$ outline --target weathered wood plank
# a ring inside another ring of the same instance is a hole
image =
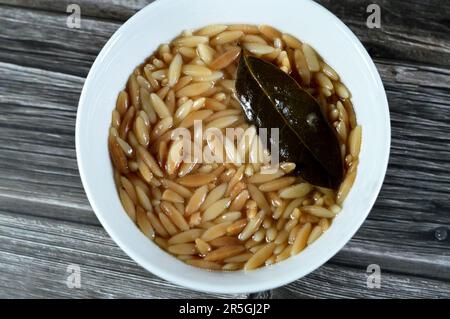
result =
[[[444,298],[446,299],[450,297],[450,283],[446,282],[399,274],[390,273],[381,266],[381,283],[380,288],[368,288],[367,283],[367,266],[354,268],[334,265],[335,264],[326,264],[311,274],[291,284],[275,289],[272,293],[272,298],[392,298],[396,299],[401,298]]]
[[[372,212],[370,218],[366,220],[363,226],[352,239],[331,261],[332,263],[343,264],[354,267],[356,266],[365,267],[370,264],[378,264],[384,269],[393,272],[435,278],[450,281],[450,239],[439,241],[435,235],[435,231],[439,224],[423,221],[417,222],[400,220],[394,216],[389,219],[381,220],[377,219],[379,210],[377,206]]]
[[[24,9],[8,6],[2,6],[0,13],[0,22],[4,27],[0,29],[0,60],[13,63],[77,75],[86,76],[89,69],[97,54],[115,30],[121,25],[121,21],[105,21],[89,17],[84,17],[81,29],[71,29],[66,26],[67,15],[65,11],[66,5],[64,1],[58,2],[56,7],[52,1],[32,1],[33,6],[39,8],[57,10],[52,12]],[[399,25],[392,26],[399,36],[403,34],[411,34],[418,38],[420,33],[424,39],[417,39],[417,46],[425,41],[433,41],[437,46],[433,50],[427,47],[414,48],[414,39],[408,42],[392,39],[384,33],[395,20],[389,18],[389,14],[398,15],[399,8],[397,2],[391,1],[383,1],[382,7],[387,11],[387,26],[380,29],[368,29],[365,25],[365,1],[348,1],[349,5],[343,6],[336,3],[325,1],[325,5],[334,12],[345,17],[359,17],[357,24],[353,29],[376,59],[383,59],[419,62],[424,64],[439,65],[449,67],[448,56],[450,52],[450,41],[447,36],[448,28],[444,22],[432,24],[437,31],[431,35],[423,30],[412,27],[406,29]],[[107,10],[116,7],[106,2],[86,1],[80,5],[89,8],[93,7],[92,13],[107,14]],[[429,74],[422,73],[423,78],[418,78],[413,69],[406,69],[401,72],[406,80],[425,83],[430,82]],[[428,2],[415,3],[423,10],[425,17],[415,15],[409,19],[421,24],[433,8]],[[144,5],[145,1],[130,7],[127,1],[117,6],[118,13],[127,8],[132,11]],[[437,72],[431,72],[437,84],[448,88],[448,82],[443,81],[446,75],[441,75]],[[9,1],[9,3],[28,5],[29,3],[18,1]],[[444,6],[442,12],[448,9]],[[389,52],[394,50],[398,53]]]
[[[48,216],[59,219],[71,220],[91,224],[98,224],[85,196],[78,173],[74,144],[75,121],[78,97],[85,79],[74,76],[0,63],[0,105],[2,112],[0,119],[0,198],[4,209],[20,213]]]
[[[343,20],[361,40],[373,57],[412,61],[435,65],[450,66],[448,56],[450,52],[450,40],[448,36],[450,29],[448,21],[450,14],[450,4],[445,1],[426,1],[416,0],[408,1],[408,10],[402,1],[377,0],[381,10],[381,29],[369,29],[366,25],[366,20],[369,15],[366,11],[369,4],[373,4],[372,0],[347,0],[344,6],[341,2],[328,0],[317,1]],[[82,16],[87,17],[86,22],[92,17],[112,19],[124,21],[137,11],[153,1],[149,0],[125,1],[127,0],[109,1],[84,0],[76,2],[80,5]],[[0,0],[1,3],[22,7],[48,10],[65,14],[67,6],[71,1],[67,0],[55,2],[48,0]]]
[[[403,1],[380,0],[375,2],[370,0],[356,0],[346,1],[344,6],[341,2],[329,0],[320,0],[319,2],[344,21],[363,43],[373,58],[386,58],[392,60],[402,60],[449,67],[450,63],[448,56],[450,52],[450,40],[448,36],[449,28],[448,18],[450,14],[450,5],[448,1],[433,0],[429,1],[413,0],[408,2],[406,7]],[[369,29],[366,24],[369,13],[366,12],[369,4],[379,4],[381,11],[381,29]]]
[[[103,21],[85,18],[81,29],[71,29],[66,26],[67,14],[59,12],[52,12],[24,9],[7,6],[1,6],[0,15],[0,60],[21,65],[41,68],[67,74],[86,76],[97,54],[112,34],[122,24],[118,22]]]
[[[110,298],[184,298],[187,294],[191,297],[229,297],[229,295],[210,295],[189,291],[173,285],[151,275],[132,261],[115,245],[102,228],[93,226],[81,226],[73,223],[61,222],[40,218],[20,217],[1,211],[0,216],[0,263],[2,267],[2,280],[0,284],[0,297],[41,297],[78,298],[87,297]],[[366,269],[368,264],[361,267],[347,267],[329,263],[308,276],[289,285],[275,290],[271,296],[277,298],[322,298],[326,297],[339,298],[356,298],[365,297],[388,298],[411,298],[418,297],[441,298],[450,296],[450,283],[433,280],[389,273],[384,264],[380,264],[382,272],[381,289],[368,289],[366,285],[367,278]],[[75,264],[81,267],[81,289],[69,289],[66,284],[67,276],[67,265]],[[245,297],[243,294],[236,297]]]
[[[20,297],[73,298],[184,298],[188,296],[192,298],[224,298],[232,295],[208,294],[197,292],[171,284],[149,273],[135,263],[118,247],[113,242],[101,227],[81,225],[40,218],[22,217],[0,211],[0,265],[1,270],[0,291],[0,298]],[[69,289],[67,285],[67,267],[72,264],[79,265],[81,272],[81,287]],[[246,298],[244,294],[233,297]]]
[[[135,0],[131,1],[127,0],[83,0],[76,2],[80,7],[82,16],[99,18],[102,19],[110,19],[125,20],[132,16],[136,12],[147,5],[153,2],[155,0]],[[0,0],[0,3],[26,8],[31,8],[57,12],[66,13],[68,4],[69,5],[75,2],[70,0],[58,0],[57,2],[49,0]]]

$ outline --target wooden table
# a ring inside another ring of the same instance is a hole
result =
[[[146,298],[229,297],[224,295],[204,294],[175,286],[147,272],[122,252],[101,227],[86,198],[77,169],[74,141],[75,120],[79,95],[89,68],[102,47],[115,30],[134,13],[151,1],[97,0],[0,0],[0,297],[53,297],[70,298],[89,297],[112,298],[129,297]],[[368,29],[366,7],[373,1],[349,0],[343,1],[321,0],[322,4],[343,20],[361,40],[375,61],[384,83],[389,98],[392,126],[392,147],[388,171],[382,191],[368,219],[350,242],[330,261],[305,278],[275,290],[256,294],[233,296],[245,298],[334,298],[450,297],[450,233],[450,195],[450,3],[446,1],[409,1],[375,0],[381,9],[381,29]],[[81,4],[81,29],[71,29],[66,26],[68,3]],[[381,287],[369,289],[367,285],[367,266],[374,263],[381,267]],[[81,288],[67,287],[68,265],[79,265],[81,272]]]

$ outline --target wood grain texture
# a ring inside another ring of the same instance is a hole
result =
[[[69,29],[66,24],[68,15],[66,13],[24,9],[8,6],[2,6],[0,12],[0,48],[0,60],[6,62],[67,74],[86,76],[99,51],[113,33],[121,24],[120,22],[113,22],[84,18],[82,18],[82,29]]]
[[[449,295],[450,284],[447,282],[425,279],[408,275],[408,276],[381,271],[381,277],[380,288],[368,288],[366,267],[362,268],[352,268],[343,266],[337,267],[326,264],[308,276],[293,283],[280,288],[273,291],[271,298],[381,298],[402,298],[406,299],[415,298],[443,298],[448,299]]]
[[[450,63],[448,56],[450,52],[450,40],[448,36],[450,29],[449,17],[450,13],[450,5],[449,1],[435,0],[426,1],[416,0],[408,1],[407,6],[404,1],[381,0],[374,1],[370,0],[346,0],[344,6],[341,1],[323,0],[318,0],[318,2],[343,20],[347,25],[360,39],[373,57],[395,59],[449,67]],[[129,18],[137,11],[153,1],[149,0],[136,0],[132,1],[122,0],[109,1],[105,0],[83,0],[77,2],[80,6],[83,15],[89,18],[113,19],[123,21]],[[67,5],[73,2],[69,0],[61,0],[56,3],[50,0],[0,0],[0,3],[21,7],[41,9],[58,12],[66,12]],[[377,3],[381,9],[381,19],[382,27],[378,29],[368,29],[365,24],[368,16],[367,5]]]
[[[136,12],[155,0],[84,0],[75,2],[81,6],[83,16],[92,17],[99,19],[117,20],[122,21],[126,20]],[[0,3],[25,8],[32,8],[41,10],[65,13],[68,5],[74,3],[74,1],[68,0],[58,0],[57,2],[50,0],[1,0]]]
[[[150,274],[130,260],[112,241],[102,228],[52,220],[46,218],[23,216],[0,211],[0,262],[2,266],[2,279],[0,286],[2,297],[93,298],[183,298],[187,296],[193,298],[216,297],[220,298],[229,297],[242,298],[246,295],[212,295],[199,293],[177,287]],[[448,297],[450,283],[422,278],[389,273],[382,270],[381,289],[368,289],[366,266],[360,267],[356,265],[350,267],[329,263],[310,275],[294,283],[270,292],[252,295],[253,297],[278,298],[361,298],[365,297],[376,298],[415,298],[419,297],[438,298]],[[74,264],[79,266],[81,271],[81,288],[67,288],[67,267]],[[21,247],[18,254],[17,246]]]
[[[66,28],[66,5],[72,1],[26,0],[0,0],[0,175],[0,297],[99,297],[106,298],[129,297],[147,298],[202,297],[227,297],[220,295],[201,294],[177,287],[153,276],[131,261],[111,240],[100,226],[86,199],[77,170],[74,142],[74,128],[78,100],[85,77],[97,54],[113,32],[131,15],[150,1],[101,0],[79,0],[82,12],[82,29]],[[450,90],[450,43],[448,22],[450,4],[444,1],[410,1],[406,9],[403,1],[377,1],[382,11],[382,29],[368,30],[365,25],[369,1],[348,0],[341,2],[326,0],[320,2],[337,15],[353,30],[373,56],[386,88],[391,112],[392,144],[389,167],[381,193],[368,219],[350,242],[328,263],[305,278],[273,291],[237,297],[263,298],[378,297],[428,297],[433,298],[450,297],[450,238],[438,241],[434,231],[440,227],[450,228]],[[79,291],[65,287],[66,268],[69,263],[80,264],[86,282]],[[383,274],[382,289],[367,289],[365,268],[370,264],[380,264]]]
[[[183,298],[188,295],[194,298],[214,297],[219,298],[230,297],[229,295],[207,294],[196,292],[176,286],[152,275],[140,267],[119,249],[102,228],[93,226],[79,225],[75,223],[60,222],[42,218],[35,218],[18,216],[0,211],[0,262],[2,269],[2,279],[0,283],[1,297],[7,297],[12,296],[25,297],[96,298]],[[67,284],[68,272],[67,267],[74,264],[79,265],[81,272],[81,288],[69,288]],[[235,295],[237,299],[246,295]],[[20,255],[16,250],[20,246]]]

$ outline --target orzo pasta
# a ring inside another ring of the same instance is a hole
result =
[[[142,64],[133,71],[124,90],[119,93],[112,118],[108,143],[119,196],[125,211],[147,237],[169,253],[190,265],[211,270],[248,270],[267,265],[272,265],[300,252],[319,238],[330,226],[355,180],[361,145],[362,129],[357,124],[349,90],[341,81],[335,70],[323,60],[311,46],[292,36],[265,25],[210,25],[195,31],[186,31],[168,44],[163,44]],[[254,126],[247,124],[236,95],[235,83],[239,57],[244,51],[249,54],[270,62],[295,78],[319,103],[323,113],[338,137],[344,168],[343,182],[335,190],[313,185],[294,174],[296,164],[291,162],[280,163],[278,168],[269,173],[265,172],[267,151],[260,147],[261,140]],[[239,129],[234,139],[220,139],[204,135],[198,141],[195,126],[199,120],[203,125],[200,134],[211,128],[223,133],[230,128]],[[190,150],[187,158],[182,140],[175,136],[176,128],[184,128],[191,133]],[[226,161],[204,160],[206,152],[214,159],[222,154]]]

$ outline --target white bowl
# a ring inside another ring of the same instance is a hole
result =
[[[373,206],[382,184],[387,166],[390,146],[390,124],[387,100],[380,77],[369,55],[354,34],[336,17],[318,4],[308,0],[229,0],[225,1],[199,0],[159,0],[141,10],[125,23],[111,38],[102,50],[93,65],[86,80],[79,103],[76,126],[76,147],[79,170],[86,193],[92,207],[103,226],[119,246],[139,264],[156,275],[180,285],[201,291],[223,293],[236,293],[253,292],[270,289],[289,283],[306,275],[326,262],[348,242],[362,224]],[[168,42],[183,30],[199,27],[214,23],[234,23],[267,24],[291,34],[312,45],[339,74],[352,93],[358,122],[363,128],[363,141],[357,178],[340,214],[336,217],[331,228],[303,252],[276,265],[247,272],[210,272],[187,265],[161,250],[143,235],[124,212],[114,186],[113,177],[107,146],[108,129],[117,94],[124,86],[133,69],[155,50],[159,44]]]

